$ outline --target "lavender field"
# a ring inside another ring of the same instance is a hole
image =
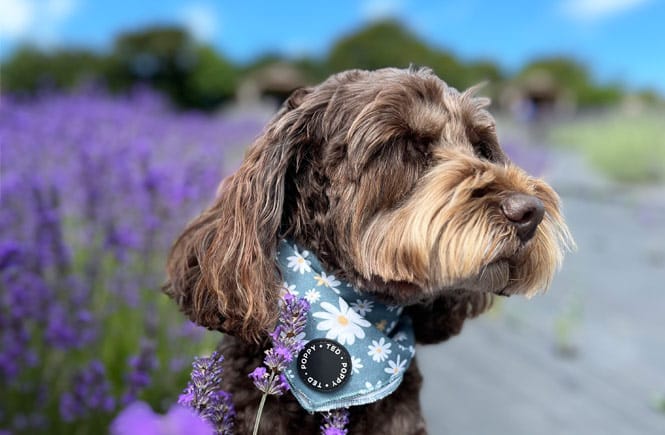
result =
[[[168,248],[186,222],[210,201],[221,178],[231,170],[226,162],[255,137],[266,121],[261,115],[214,117],[196,113],[175,113],[158,95],[140,90],[127,97],[112,97],[92,89],[75,95],[44,95],[28,103],[5,96],[0,107],[1,170],[0,175],[0,433],[105,433],[114,414],[137,398],[147,402],[158,412],[167,411],[186,385],[194,355],[210,354],[220,336],[190,324],[160,291]]]

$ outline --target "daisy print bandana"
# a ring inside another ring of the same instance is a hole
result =
[[[331,274],[327,274],[313,254],[290,241],[282,240],[278,248],[278,261],[284,281],[282,291],[307,300],[311,305],[304,333],[304,348],[286,370],[286,376],[293,393],[303,408],[310,412],[321,411],[371,403],[389,395],[398,387],[415,353],[415,342],[410,318],[402,313],[402,307],[385,305],[368,294],[361,293],[349,284]]]

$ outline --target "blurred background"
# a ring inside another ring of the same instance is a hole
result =
[[[526,2],[370,0],[325,2],[274,2],[31,0],[0,0],[0,433],[101,433],[124,406],[138,399],[165,413],[185,386],[193,357],[211,352],[220,336],[189,324],[160,290],[168,248],[183,226],[211,200],[220,179],[235,169],[245,150],[283,100],[295,88],[319,82],[335,72],[351,68],[405,67],[412,63],[428,66],[458,90],[486,81],[481,93],[492,98],[502,146],[516,163],[553,184],[562,197],[565,214],[578,245],[547,293],[530,299],[501,299],[489,314],[466,324],[463,334],[441,345],[418,349],[426,381],[421,399],[432,434],[665,434],[665,55],[665,2],[654,0],[553,0]]]

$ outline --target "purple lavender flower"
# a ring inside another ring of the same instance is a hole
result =
[[[270,373],[263,367],[257,367],[249,376],[257,388],[265,394],[276,395],[282,395],[288,388],[288,384],[281,374],[303,346],[302,334],[306,323],[309,304],[306,300],[297,298],[289,293],[285,293],[282,297],[283,301],[279,318],[280,323],[270,335],[274,346],[265,352],[264,364],[269,369]]]
[[[266,356],[264,360],[266,365],[271,371],[276,372],[282,372],[294,358],[291,349],[287,347],[280,343],[281,344],[276,344],[273,348],[266,350]]]
[[[221,383],[223,370],[222,366],[223,356],[218,352],[213,352],[210,357],[196,358],[192,365],[191,379],[178,400],[178,404],[192,409],[213,426],[216,434],[223,435],[232,433],[234,424],[235,412],[231,399],[231,395],[221,389]]]
[[[298,298],[287,292],[283,294],[279,319],[279,323],[270,335],[274,346],[266,351],[264,361],[265,367],[259,366],[248,375],[254,384],[263,394],[255,420],[254,433],[257,433],[267,395],[273,395],[280,396],[290,389],[289,385],[282,372],[295,357],[299,350],[304,347],[303,334],[310,306],[306,300]]]
[[[265,367],[259,366],[248,375],[253,382],[257,389],[267,395],[274,395],[279,396],[288,391],[290,387],[284,375],[280,373],[268,373]]]
[[[99,360],[93,360],[89,365],[75,375],[70,384],[74,388],[62,394],[60,398],[60,413],[63,420],[69,422],[86,415],[92,411],[112,412],[115,407],[115,400],[111,394],[111,390],[109,382],[107,378],[104,365]]]
[[[127,390],[123,396],[122,401],[125,405],[135,401],[141,390],[148,386],[151,378],[151,374],[158,366],[158,362],[155,353],[155,344],[151,341],[143,340],[140,345],[140,349],[138,354],[131,357],[128,362],[130,370],[125,377],[127,386]]]
[[[122,411],[111,424],[110,431],[111,435],[210,435],[214,433],[210,424],[189,409],[175,404],[164,416],[154,413],[148,404],[141,402],[134,402]]]
[[[349,422],[349,412],[347,408],[341,408],[322,413],[323,417],[323,423],[321,426],[321,433],[324,435],[346,435],[348,432],[346,427]]]

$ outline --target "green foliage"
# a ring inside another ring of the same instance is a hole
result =
[[[555,319],[554,324],[554,328],[556,347],[557,352],[561,355],[567,357],[574,357],[577,351],[574,341],[573,335],[579,328],[581,324],[583,316],[583,303],[577,296]]]
[[[176,27],[153,27],[141,31],[122,34],[116,40],[112,56],[112,71],[109,78],[112,87],[121,89],[129,87],[136,83],[145,83],[166,93],[177,104],[183,106],[206,108],[213,107],[232,96],[236,85],[236,72],[234,66],[210,47],[205,45],[197,45],[186,31]]]
[[[327,62],[330,70],[337,71],[355,68],[370,69],[376,69],[389,66],[406,67],[411,63],[426,65],[431,65],[435,57],[435,53],[425,44],[395,21],[386,21],[376,23],[355,33],[343,38],[336,43],[331,50]]]
[[[43,88],[68,89],[87,81],[105,82],[112,90],[124,91],[138,84],[146,84],[165,93],[178,105],[188,107],[211,108],[232,97],[237,85],[238,72],[236,66],[215,51],[212,47],[195,43],[186,31],[176,27],[156,27],[118,35],[111,55],[102,55],[83,50],[60,50],[48,53],[32,47],[24,47],[15,52],[2,66],[2,90],[17,93],[33,93]]]
[[[2,90],[10,90],[16,93],[26,93],[30,94],[42,88],[70,88],[88,79],[92,80],[104,74],[106,66],[106,60],[101,56],[85,50],[59,50],[49,53],[44,52],[34,47],[25,46],[16,51],[1,68],[1,82]]]
[[[496,63],[488,60],[464,61],[448,51],[432,46],[395,19],[375,22],[341,38],[334,44],[327,55],[321,59],[306,57],[286,60],[282,55],[265,55],[245,66],[234,64],[210,46],[197,43],[182,27],[160,26],[119,34],[109,55],[96,54],[89,51],[69,49],[48,53],[29,47],[21,48],[2,65],[2,90],[29,94],[43,87],[70,88],[87,80],[103,82],[116,91],[126,90],[140,83],[159,89],[180,106],[211,109],[233,97],[242,73],[251,73],[274,63],[288,62],[300,70],[308,83],[318,83],[333,73],[348,69],[376,69],[389,66],[406,67],[412,64],[430,67],[451,86],[461,90],[482,82],[489,82],[483,93],[496,98],[507,78]],[[572,96],[581,107],[614,105],[621,101],[627,92],[618,84],[598,85],[586,67],[578,61],[564,57],[549,57],[535,60],[526,66],[512,78],[519,84],[544,73],[549,79],[556,92]],[[635,95],[648,104],[663,103],[663,99],[655,92],[646,90]]]
[[[197,106],[205,108],[214,107],[220,103],[232,97],[238,84],[238,74],[236,68],[227,60],[218,54],[211,46],[198,46],[195,52],[195,59],[194,66],[185,82],[184,104],[191,106]]]
[[[633,115],[615,112],[610,114],[589,118],[574,122],[555,126],[550,133],[552,140],[556,143],[579,150],[593,166],[617,181],[632,183],[661,182],[665,181],[665,125],[662,121],[664,117],[662,112],[655,112]]]
[[[327,59],[327,69],[332,72],[355,68],[368,69],[376,69],[389,66],[406,67],[412,64],[430,67],[449,84],[460,89],[464,89],[484,80],[499,80],[502,75],[498,67],[489,61],[465,64],[450,53],[434,49],[395,20],[377,22],[357,32],[340,39],[332,48]]]
[[[661,413],[665,414],[665,396],[657,397],[654,401],[654,406],[655,410]]]

